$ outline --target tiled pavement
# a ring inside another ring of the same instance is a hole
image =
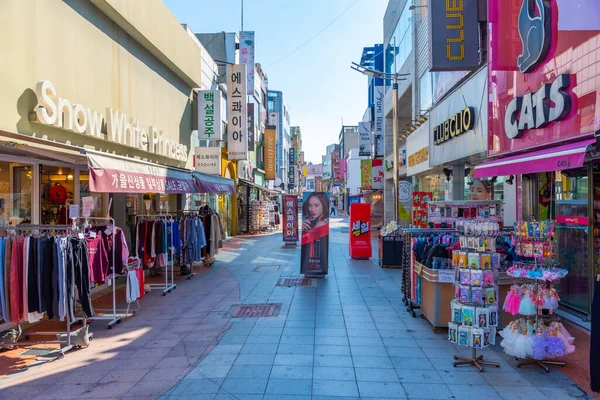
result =
[[[385,399],[555,399],[588,398],[586,394],[557,370],[547,375],[532,367],[517,370],[513,360],[502,353],[487,349],[483,352],[487,358],[502,361],[502,367],[478,373],[470,367],[452,368],[452,355],[457,352],[468,354],[470,350],[451,345],[443,334],[434,334],[427,321],[409,316],[401,300],[399,271],[380,269],[375,259],[368,261],[349,260],[347,249],[347,219],[333,219],[330,250],[330,274],[310,287],[276,287],[279,278],[298,276],[299,249],[282,249],[281,234],[244,239],[240,248],[221,253],[214,273],[179,284],[176,291],[164,298],[151,295],[142,303],[142,313],[111,331],[97,329],[91,348],[70,354],[64,359],[0,380],[0,398],[39,399],[63,398],[200,399]],[[278,317],[230,319],[231,306],[240,303],[280,303],[282,308]]]
[[[487,359],[501,361],[502,367],[479,373],[470,367],[457,369],[452,366],[453,354],[459,352],[468,355],[471,351],[448,343],[444,334],[434,334],[427,320],[413,318],[406,312],[401,299],[399,270],[380,269],[375,260],[361,261],[349,259],[347,249],[346,219],[334,219],[330,243],[330,274],[311,287],[275,287],[278,278],[298,275],[299,249],[282,249],[279,235],[264,237],[242,246],[241,251],[222,255],[229,262],[224,266],[240,282],[240,300],[244,303],[281,303],[283,308],[279,317],[236,319],[218,344],[180,383],[165,394],[162,399],[369,399],[529,399],[553,399],[588,398],[585,393],[561,373],[554,371],[548,376],[536,369],[517,369],[513,360],[502,353],[487,349],[483,353]],[[224,303],[222,309],[228,309],[230,303]],[[277,271],[267,267],[280,266]]]

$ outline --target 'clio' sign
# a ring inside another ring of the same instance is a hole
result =
[[[433,128],[434,142],[435,145],[440,145],[461,134],[474,129],[474,110],[472,107],[468,107],[445,121],[439,125]]]
[[[520,137],[524,134],[525,130],[538,129],[542,128],[549,123],[563,119],[568,115],[571,109],[571,99],[566,89],[570,87],[570,75],[566,74],[561,74],[550,84],[543,84],[541,88],[535,93],[528,93],[520,97],[513,98],[508,104],[504,120],[505,134],[510,139],[515,139]],[[552,102],[555,107],[549,107]]]

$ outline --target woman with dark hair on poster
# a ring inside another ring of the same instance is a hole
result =
[[[492,188],[493,182],[489,180],[475,180],[472,184],[470,189],[471,195],[470,193],[471,200],[492,200]]]
[[[312,193],[304,200],[302,208],[303,222],[302,226],[301,253],[301,273],[305,274],[312,270],[317,274],[321,274],[326,273],[327,269],[328,242],[329,226],[328,216],[330,207],[328,196],[324,193]]]

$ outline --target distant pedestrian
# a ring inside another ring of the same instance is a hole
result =
[[[336,216],[336,211],[335,206],[333,202],[331,202],[331,208],[330,217],[331,215]]]

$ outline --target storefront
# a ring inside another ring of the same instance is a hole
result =
[[[503,200],[503,187],[501,177],[493,182],[489,180],[474,180],[471,175],[472,168],[487,159],[488,139],[488,118],[487,95],[488,69],[484,67],[474,74],[463,84],[432,109],[429,116],[430,132],[429,140],[430,158],[430,165],[442,170],[443,179],[434,181],[440,188],[445,187],[445,200]],[[443,197],[434,193],[434,197],[438,198]]]
[[[596,53],[600,22],[594,16],[600,12],[600,4],[576,1],[557,1],[551,3],[552,15],[559,18],[550,24],[537,52],[533,48],[528,50],[533,56],[526,58],[521,55],[522,48],[516,16],[523,2],[514,0],[494,0],[489,3],[490,19],[489,101],[490,119],[488,153],[492,159],[476,168],[475,176],[480,178],[502,176],[517,187],[516,206],[517,220],[555,220],[557,224],[558,261],[569,273],[559,286],[561,308],[587,320],[591,314],[593,284],[600,251],[600,241],[598,237],[598,186],[600,182],[600,167],[593,151],[595,142],[594,133],[600,129],[600,110],[597,105],[597,95],[600,85],[599,73],[595,67],[598,61],[591,55]]]
[[[407,176],[408,180],[399,184],[399,201],[403,204],[406,209],[410,208],[411,221],[411,225],[416,228],[427,227],[427,201],[444,200],[446,195],[447,185],[445,177],[441,174],[441,167],[435,168],[431,167],[430,162],[430,147],[429,143],[430,129],[429,121],[426,121],[406,139],[407,166]]]
[[[68,222],[68,206],[80,204],[83,197],[92,197],[92,216],[105,216],[109,211],[119,225],[125,227],[136,214],[177,212],[185,207],[185,195],[209,190],[213,193],[234,192],[233,182],[227,178],[215,180],[202,174],[193,175],[191,150],[193,88],[201,82],[202,51],[174,21],[163,28],[181,39],[176,46],[146,32],[155,41],[151,47],[138,42],[127,33],[138,17],[123,10],[132,20],[112,21],[107,5],[87,2],[41,2],[34,5],[17,3],[12,10],[13,19],[0,28],[4,35],[3,58],[12,60],[0,67],[5,82],[0,104],[0,225],[28,222],[35,224],[60,224]],[[33,13],[54,16],[33,26],[19,23]],[[167,65],[177,65],[177,71],[166,74]],[[164,20],[159,14],[152,16],[162,27]],[[64,48],[76,49],[65,53]],[[104,32],[110,26],[111,34]]]

